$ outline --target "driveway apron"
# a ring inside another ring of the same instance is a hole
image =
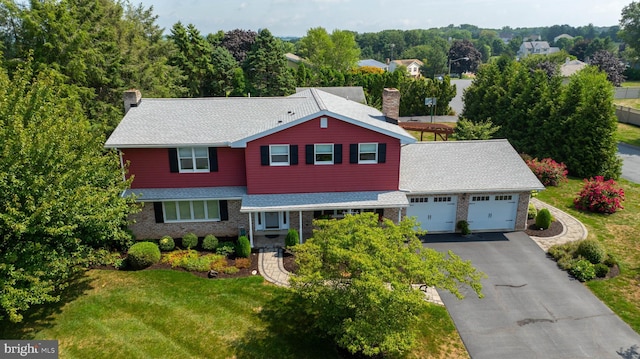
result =
[[[463,289],[465,300],[459,300],[447,292],[439,292],[472,358],[640,358],[640,336],[619,318],[581,283],[572,279],[563,271],[523,232],[505,233],[478,233],[466,238],[454,234],[444,235],[426,235],[425,246],[444,252],[451,250],[465,260],[470,260],[475,267],[489,276],[482,281],[484,298],[478,299],[470,288]]]

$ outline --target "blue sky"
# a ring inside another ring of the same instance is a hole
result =
[[[304,36],[309,28],[321,26],[330,31],[337,29],[364,32],[376,32],[387,29],[425,29],[450,25],[470,24],[485,28],[552,26],[566,24],[573,26],[584,26],[590,23],[596,26],[607,26],[618,25],[622,8],[629,4],[630,0],[433,0],[218,0],[138,0],[146,7],[153,6],[155,14],[159,16],[157,23],[168,32],[174,23],[180,21],[185,24],[193,23],[203,34],[237,29],[256,30],[267,27],[275,36]]]

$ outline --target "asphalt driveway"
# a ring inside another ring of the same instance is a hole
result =
[[[626,179],[636,183],[640,183],[640,148],[623,143],[618,143],[618,154],[623,160],[622,177]]]
[[[453,234],[426,236],[425,246],[444,252],[451,250],[464,259],[471,260],[474,266],[489,276],[483,282],[484,299],[476,298],[470,288],[465,291],[466,299],[458,300],[450,294],[441,290],[440,294],[472,358],[619,358],[632,359],[640,358],[640,336],[600,301],[581,283],[570,278],[566,272],[559,270],[554,262],[523,232],[505,233],[475,234],[468,238]]]

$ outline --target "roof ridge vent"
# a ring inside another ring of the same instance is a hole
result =
[[[329,109],[327,107],[324,103],[320,97],[319,93],[318,95],[318,90],[314,88],[313,88],[311,89],[310,89],[312,96],[321,111],[325,111]]]

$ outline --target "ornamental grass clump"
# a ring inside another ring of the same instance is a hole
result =
[[[585,179],[583,189],[579,192],[578,197],[574,199],[574,204],[575,208],[598,213],[613,214],[618,210],[623,208],[622,203],[625,197],[623,189],[618,186],[616,182],[612,179],[605,181],[602,176],[596,176],[595,178]]]
[[[566,181],[566,177],[568,173],[565,163],[559,163],[550,158],[545,158],[541,160],[536,158],[525,161],[532,171],[544,186],[558,186],[561,182]]]

